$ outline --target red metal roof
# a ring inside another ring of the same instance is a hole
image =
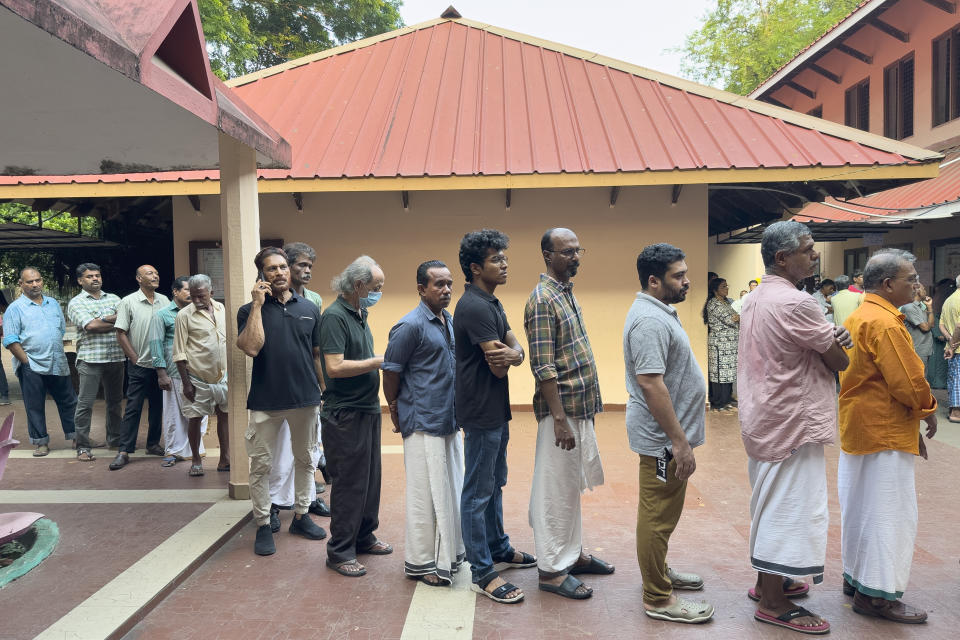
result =
[[[933,208],[960,201],[960,153],[954,153],[947,156],[941,165],[938,177],[879,192],[866,197],[843,201],[828,197],[824,203],[812,203],[803,208],[793,219],[801,222],[842,221],[893,222],[905,217],[913,217],[926,212]]]
[[[639,172],[680,170],[893,165],[938,157],[931,152],[757,102],[677,78],[465,20],[440,19],[296,61],[231,82],[235,92],[294,147],[291,169],[261,169],[261,178],[348,178]],[[168,181],[216,178],[216,171],[72,176],[74,182]],[[13,183],[59,182],[50,177],[17,178]]]

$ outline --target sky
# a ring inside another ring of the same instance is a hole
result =
[[[411,25],[439,17],[451,2],[463,17],[593,52],[674,75],[680,75],[682,54],[666,50],[682,46],[686,35],[698,27],[702,16],[715,4],[714,0],[427,0],[404,0],[400,12],[406,24]]]

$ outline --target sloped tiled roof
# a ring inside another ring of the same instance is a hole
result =
[[[291,169],[261,169],[260,176],[267,179],[416,178],[422,177],[587,174],[753,169],[869,167],[929,163],[939,154],[608,58],[463,19],[441,18],[303,58],[228,82],[237,94],[293,145]],[[73,182],[216,180],[217,171],[71,176]],[[15,178],[19,184],[54,181],[49,177]]]

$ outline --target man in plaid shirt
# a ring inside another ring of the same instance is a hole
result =
[[[582,551],[580,497],[583,489],[603,485],[603,472],[592,418],[602,410],[596,366],[579,305],[573,295],[571,278],[576,275],[583,252],[575,233],[568,229],[558,228],[546,231],[540,244],[546,269],[525,305],[524,324],[529,346],[529,360],[536,382],[533,404],[538,426],[535,465],[528,518],[534,531],[541,590],[576,599],[589,598],[593,592],[575,574],[613,574],[613,566]]]
[[[76,349],[77,357],[76,366],[79,378],[79,391],[75,417],[77,457],[82,461],[93,461],[94,457],[90,449],[96,446],[90,438],[90,430],[92,411],[100,385],[103,384],[106,407],[106,424],[107,444],[112,447],[119,446],[121,437],[118,432],[122,416],[121,406],[123,395],[124,355],[119,345],[114,327],[116,311],[121,299],[116,295],[102,291],[102,278],[99,265],[84,262],[76,268],[77,280],[83,291],[71,299],[67,307],[67,316],[76,325],[77,333]]]

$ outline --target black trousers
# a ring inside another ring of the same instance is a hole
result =
[[[730,404],[732,399],[733,383],[721,383],[709,382],[709,398],[711,409],[720,409]]]
[[[135,451],[143,405],[145,400],[149,402],[147,443],[147,447],[159,444],[161,438],[162,420],[162,392],[158,384],[158,378],[156,369],[141,367],[128,361],[126,367],[127,379],[126,402],[123,418],[119,430],[121,436],[120,451],[130,453]]]
[[[330,526],[330,538],[327,544],[327,553],[330,561],[338,564],[355,560],[358,552],[368,548],[377,541],[374,531],[378,528],[378,520],[381,485],[381,413],[361,413],[351,409],[338,409],[325,414],[322,423],[321,437],[327,461],[326,468],[332,479],[330,502],[331,515]]]

